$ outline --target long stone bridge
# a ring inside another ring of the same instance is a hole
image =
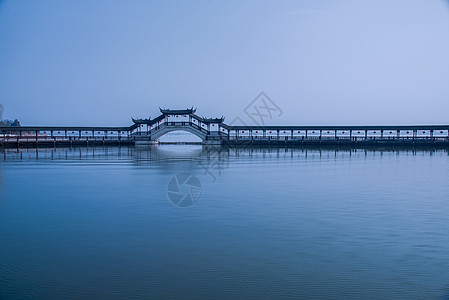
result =
[[[449,125],[378,126],[236,126],[225,124],[224,117],[218,118],[207,118],[198,116],[194,108],[180,110],[160,109],[160,114],[157,118],[139,119],[133,119],[133,124],[128,127],[94,127],[76,126],[72,127],[42,126],[0,127],[0,146],[7,147],[18,147],[79,146],[157,143],[159,138],[167,133],[179,130],[189,132],[199,137],[203,144],[226,145],[283,145],[287,146],[302,145],[348,145],[353,146],[362,145],[431,145],[445,148],[449,147]]]

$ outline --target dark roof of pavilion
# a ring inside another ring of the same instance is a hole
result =
[[[203,117],[201,120],[202,122],[207,123],[223,123],[224,119],[224,117],[218,118],[207,118]]]
[[[330,126],[319,125],[315,126],[311,125],[301,126],[291,126],[269,125],[260,126],[254,125],[250,126],[246,125],[231,126],[233,125],[222,124],[221,126],[229,130],[363,130],[427,130],[449,130],[449,125],[381,125],[377,126],[373,125],[363,125],[359,126],[355,125],[343,126],[336,126],[328,125]]]
[[[132,118],[132,121],[136,124],[149,124],[151,122],[151,118],[145,119],[136,119]]]
[[[177,110],[165,109],[159,108],[161,113],[165,114],[182,115],[188,114],[192,114],[196,112],[196,108],[191,107],[190,109],[181,110]]]
[[[57,131],[66,131],[64,130],[71,131],[130,131],[135,129],[140,126],[138,124],[134,124],[127,127],[103,126],[32,126],[10,127],[0,127],[0,132],[11,131],[52,131],[50,130]]]

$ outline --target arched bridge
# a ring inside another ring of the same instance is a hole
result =
[[[362,145],[367,143],[388,144],[413,144],[418,143],[422,144],[443,145],[446,149],[449,144],[449,125],[422,125],[400,126],[256,126],[233,126],[224,123],[224,117],[218,118],[207,118],[198,116],[194,108],[180,110],[160,109],[160,114],[157,118],[139,119],[133,119],[133,124],[128,127],[89,127],[83,126],[77,127],[41,126],[0,127],[0,146],[19,146],[28,143],[32,146],[53,143],[53,145],[69,145],[114,144],[124,143],[133,144],[140,142],[149,143],[155,142],[163,135],[173,131],[181,130],[197,135],[206,144],[225,144],[234,145],[247,144],[272,145],[339,144]]]
[[[133,121],[137,126],[137,130],[132,134],[138,139],[144,139],[151,141],[155,141],[167,133],[180,130],[188,132],[197,136],[205,143],[214,141],[218,142],[228,138],[225,128],[229,127],[224,123],[224,117],[218,118],[206,118],[195,115],[196,109],[192,108],[191,109],[181,110],[160,109],[161,113],[159,117],[152,119],[133,119]]]

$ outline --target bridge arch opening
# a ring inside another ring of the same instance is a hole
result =
[[[158,141],[162,143],[193,143],[198,144],[202,143],[203,139],[199,136],[191,132],[185,130],[180,129],[176,130],[175,130],[164,133],[155,139]]]

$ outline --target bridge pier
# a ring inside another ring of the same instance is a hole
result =
[[[206,140],[208,139],[202,141],[202,145],[222,145],[223,143],[223,141],[221,140]]]

